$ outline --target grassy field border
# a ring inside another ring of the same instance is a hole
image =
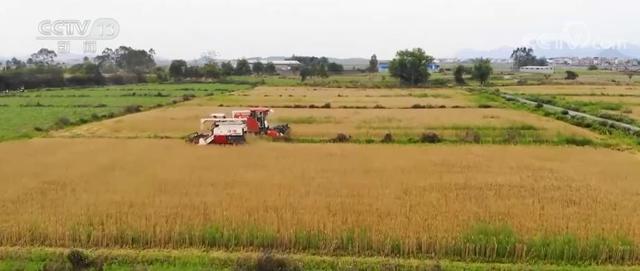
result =
[[[184,250],[138,250],[116,249],[100,249],[83,251],[90,259],[99,259],[104,265],[104,270],[245,270],[238,267],[252,266],[259,259],[265,257],[271,257],[284,260],[299,268],[294,270],[369,270],[373,271],[400,270],[504,270],[585,270],[640,270],[639,266],[585,265],[581,266],[560,265],[518,264],[484,263],[472,263],[449,261],[406,259],[379,257],[331,257],[302,254],[272,254],[268,252],[259,253],[214,251],[190,249]],[[0,270],[41,270],[45,264],[50,263],[69,264],[65,261],[70,250],[63,248],[30,248],[0,247]]]

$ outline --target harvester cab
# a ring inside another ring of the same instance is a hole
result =
[[[253,108],[246,110],[232,111],[231,118],[227,118],[224,113],[215,113],[206,118],[200,119],[200,129],[207,132],[199,132],[191,134],[187,140],[192,143],[201,145],[216,144],[241,144],[245,143],[245,135],[248,133],[256,135],[265,135],[274,139],[285,138],[289,136],[289,127],[287,124],[270,127],[267,121],[268,114],[274,111],[268,108]],[[207,123],[211,126],[206,127]]]
[[[246,119],[247,125],[247,132],[258,135],[265,135],[275,139],[287,137],[289,134],[289,128],[288,124],[273,126],[272,128],[269,124],[267,120],[268,115],[274,111],[269,108],[252,108],[248,110],[234,111],[232,113],[233,118],[237,118]]]

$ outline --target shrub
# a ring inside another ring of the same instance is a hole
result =
[[[264,253],[255,259],[248,257],[241,258],[237,260],[235,265],[233,269],[235,271],[301,271],[302,269],[299,264],[287,258],[274,256],[269,253]]]
[[[437,134],[433,132],[426,132],[428,133],[423,133],[420,138],[420,142],[425,143],[435,144],[441,142],[441,139],[438,134]]]
[[[72,122],[69,118],[65,117],[61,117],[59,118],[58,118],[54,125],[59,128],[64,128],[62,127],[68,126],[72,124]]]
[[[522,137],[522,134],[520,130],[516,129],[508,129],[505,131],[504,138],[505,142],[512,144],[516,144],[520,142],[520,138]]]
[[[324,104],[320,107],[326,109],[332,108],[331,107],[331,103],[328,102]]]
[[[424,109],[427,107],[424,105],[419,104],[415,104],[410,107],[413,109]]]
[[[488,104],[479,104],[478,107],[483,109],[492,108],[492,105]]]
[[[337,143],[343,143],[348,142],[351,140],[351,136],[343,133],[338,133],[336,137],[330,140],[330,142]]]
[[[126,114],[137,113],[142,111],[142,106],[140,105],[127,105],[123,110],[124,113]]]
[[[567,110],[562,110],[561,113],[563,115],[569,115],[569,111]]]
[[[593,71],[598,70],[598,66],[594,65],[590,65],[588,68],[589,71]]]
[[[72,249],[67,253],[66,257],[67,261],[71,264],[71,270],[73,271],[96,270],[96,271],[100,270],[100,271],[104,269],[104,263],[102,259],[98,258],[94,258],[92,259],[89,255],[82,251],[76,249]],[[49,269],[52,270],[69,270],[65,268],[64,269],[64,265],[57,265],[55,269]]]
[[[594,143],[591,139],[587,138],[571,136],[566,136],[568,137],[562,137],[560,140],[561,143],[569,145],[580,146],[586,146],[593,145]]]
[[[182,100],[185,101],[189,101],[196,97],[196,95],[194,94],[185,94],[182,96]]]
[[[66,256],[67,259],[72,266],[73,270],[82,270],[86,269],[90,267],[90,261],[89,256],[82,251],[74,249],[71,249]]]
[[[576,72],[569,70],[567,72],[566,70],[566,75],[565,80],[576,80],[579,76]]]
[[[537,103],[536,103],[535,107],[536,109],[540,109],[544,108],[544,104],[539,102]]]
[[[443,78],[435,78],[437,79],[433,79],[430,81],[430,85],[433,87],[446,87],[449,85],[450,81],[449,79]]]
[[[481,137],[479,133],[477,131],[473,130],[468,130],[462,135],[461,139],[463,142],[470,143],[475,143],[477,144],[481,142]]]
[[[383,143],[390,143],[394,142],[394,139],[391,133],[386,133],[381,141]]]

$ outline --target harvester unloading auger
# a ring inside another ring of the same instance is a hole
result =
[[[288,124],[278,125],[271,128],[267,121],[267,116],[274,111],[269,108],[252,108],[247,110],[233,111],[229,119],[224,113],[219,113],[211,114],[209,118],[204,118],[200,120],[200,131],[206,130],[206,132],[197,132],[188,136],[187,141],[198,145],[221,144],[219,145],[231,144],[236,145],[246,143],[246,134],[263,135],[275,139],[288,138],[290,129]],[[209,123],[210,127],[206,127]]]

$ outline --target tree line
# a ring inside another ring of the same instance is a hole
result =
[[[234,65],[231,61],[219,62],[210,57],[203,57],[195,65],[181,59],[172,60],[169,67],[157,67],[154,57],[156,52],[152,49],[147,50],[137,49],[126,46],[121,46],[115,49],[107,48],[98,55],[92,58],[85,57],[84,62],[67,67],[55,61],[57,55],[54,51],[43,48],[34,53],[25,61],[13,58],[5,62],[0,73],[0,90],[28,88],[95,85],[174,81],[193,80],[217,80],[228,76],[269,75],[278,75],[278,70],[273,62],[264,63],[260,62],[251,63],[245,59],[240,59]],[[402,84],[416,86],[427,84],[431,76],[427,66],[434,63],[434,58],[420,48],[399,50],[389,64],[389,72],[391,76],[398,79]],[[301,82],[313,77],[326,78],[331,75],[344,73],[344,66],[331,61],[327,57],[301,56],[294,55],[286,60],[296,61],[300,64],[290,66],[291,72],[300,77]],[[490,59],[481,58],[473,60],[472,66],[458,65],[453,72],[455,84],[463,85],[467,83],[465,77],[479,81],[481,85],[487,85],[493,72]],[[514,50],[511,56],[514,62],[514,69],[532,65],[548,65],[547,59],[536,57],[532,48],[521,47]],[[370,58],[368,67],[361,72],[377,73],[379,62],[375,54]]]
[[[54,51],[43,48],[34,53],[25,61],[20,60],[15,57],[5,62],[0,71],[0,90],[14,90],[47,87],[77,86],[115,84],[122,84],[147,82],[149,73],[159,77],[163,76],[162,69],[156,66],[154,58],[155,53],[153,49],[148,50],[136,49],[125,46],[121,46],[115,49],[107,48],[94,58],[85,57],[82,63],[76,64],[69,67],[54,61],[57,55]]]
[[[398,78],[400,82],[407,85],[416,86],[422,85],[427,83],[431,75],[428,69],[428,65],[434,63],[434,58],[426,53],[422,48],[415,48],[398,51],[394,59],[389,64],[389,71],[392,77]],[[456,83],[462,85],[466,84],[464,76],[471,73],[473,79],[478,80],[482,86],[487,84],[493,72],[490,59],[480,58],[473,60],[473,67],[467,67],[460,65],[454,70],[454,78]]]

